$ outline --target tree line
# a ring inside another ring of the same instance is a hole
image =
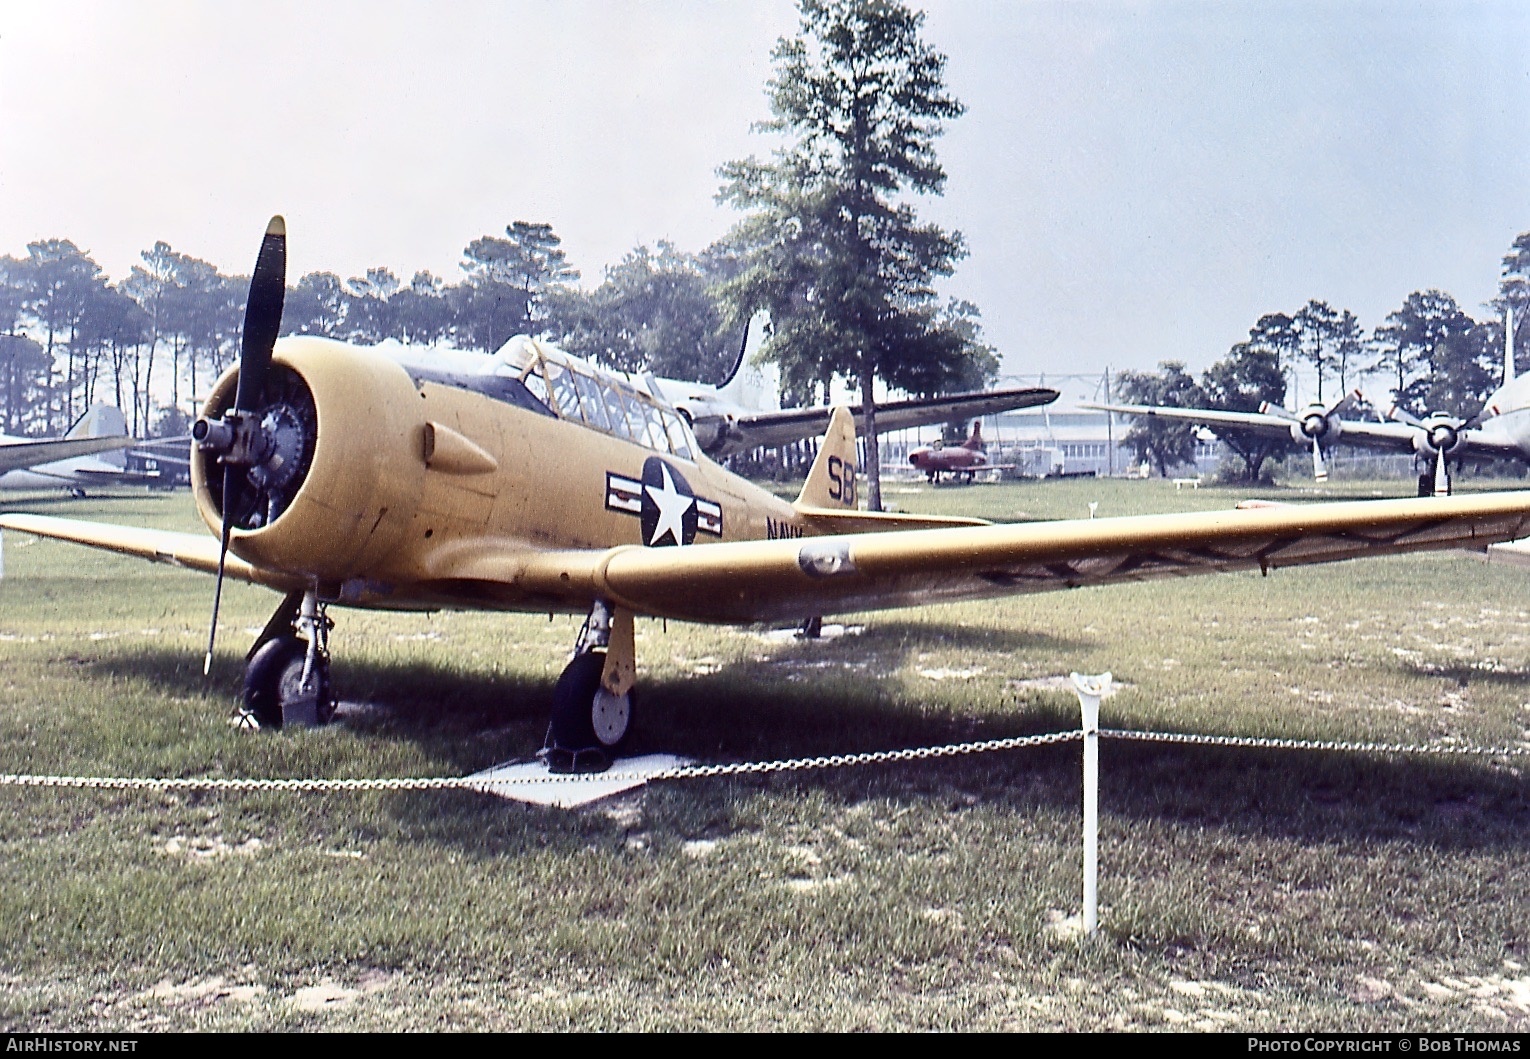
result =
[[[580,290],[551,225],[516,221],[503,236],[484,235],[464,247],[461,279],[454,284],[421,270],[405,282],[385,266],[345,279],[331,272],[309,272],[288,289],[281,333],[315,335],[363,344],[394,341],[492,352],[515,333],[546,337],[611,366],[716,382],[738,348],[713,288],[729,266],[720,252],[689,256],[667,243],[634,249],[591,291]],[[123,279],[113,283],[88,253],[66,238],[30,242],[25,257],[0,256],[0,411],[7,434],[56,433],[97,400],[121,406],[135,433],[180,431],[184,416],[236,356],[249,276],[225,274],[213,265],[157,241]]]
[[[1450,294],[1434,289],[1414,292],[1368,334],[1353,314],[1313,298],[1295,312],[1261,315],[1244,339],[1195,380],[1180,361],[1162,361],[1157,372],[1129,371],[1119,375],[1114,397],[1129,403],[1255,412],[1264,403],[1282,407],[1299,370],[1315,381],[1315,402],[1352,416],[1377,414],[1355,387],[1371,379],[1379,380],[1392,397],[1389,403],[1417,416],[1439,412],[1465,419],[1478,413],[1502,380],[1508,309],[1516,322],[1513,340],[1516,374],[1530,367],[1530,326],[1520,325],[1530,313],[1530,231],[1519,235],[1503,258],[1498,295],[1485,306],[1494,314],[1484,321],[1471,318]],[[1194,459],[1194,427],[1157,419],[1135,418],[1124,439],[1140,459],[1153,465],[1161,475]],[[1221,428],[1217,433],[1241,464],[1235,477],[1250,482],[1261,479],[1267,462],[1297,451],[1297,443]]]
[[[876,382],[918,396],[980,387],[997,376],[998,356],[983,340],[977,306],[938,297],[935,287],[967,253],[962,235],[919,220],[912,199],[942,193],[946,179],[933,143],[964,108],[944,87],[945,57],[920,39],[924,16],[895,0],[799,0],[798,32],[777,42],[766,93],[771,115],[755,127],[773,139],[771,154],[723,163],[718,200],[744,214],[727,237],[696,254],[665,243],[638,247],[605,271],[598,287],[582,289],[550,223],[519,221],[467,244],[456,282],[419,270],[408,279],[382,266],[345,280],[330,271],[304,275],[288,293],[282,332],[373,343],[384,340],[492,351],[517,332],[552,339],[570,351],[618,369],[715,382],[726,374],[747,320],[766,311],[772,324],[761,355],[781,368],[783,402],[790,406],[824,399],[837,382],[852,385],[873,418]],[[184,415],[234,357],[248,280],[158,242],[123,279],[113,283],[77,244],[59,237],[28,244],[26,257],[0,257],[0,414],[9,433],[55,432],[96,400],[115,400],[137,432],[182,430]],[[868,430],[869,504],[881,507],[875,432]]]

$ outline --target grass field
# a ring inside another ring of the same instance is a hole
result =
[[[662,783],[580,812],[535,809],[472,793],[180,794],[0,788],[0,1030],[546,1029],[927,1029],[1530,1030],[1530,795],[1526,758],[1428,757],[1111,742],[1102,743],[1101,932],[1081,939],[1066,929],[1080,902],[1079,745],[849,769]],[[746,631],[639,622],[640,750],[669,750],[712,763],[855,752],[1076,728],[1077,700],[1054,678],[1112,670],[1121,689],[1101,710],[1104,727],[1337,740],[1530,746],[1530,573],[1455,555],[1426,556],[1088,590],[851,618],[863,632],[810,644]],[[228,725],[244,650],[277,601],[268,591],[231,587],[212,681],[200,676],[211,578],[6,533],[0,594],[0,772],[130,776],[348,777],[460,775],[537,750],[576,623],[559,616],[330,614],[343,721],[321,731],[249,734]],[[1242,494],[1220,489],[1176,492],[1170,482],[1085,481],[939,488],[890,482],[885,499],[905,509],[1029,519],[1229,507]],[[106,500],[5,497],[0,507],[172,528],[199,526],[186,495]],[[1335,486],[1330,495],[1406,495],[1411,482]]]

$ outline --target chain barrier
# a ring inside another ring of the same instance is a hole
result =
[[[645,772],[557,773],[510,777],[483,776],[363,779],[132,778],[0,774],[0,786],[135,790],[358,792],[462,789],[479,790],[527,784],[672,780],[847,767],[955,756],[1066,742],[1083,738],[1080,730],[910,749],[759,762],[677,766]]]
[[[1099,733],[1102,738],[1235,747],[1316,750],[1388,754],[1450,754],[1488,756],[1530,756],[1530,746],[1505,746],[1483,747],[1439,743],[1415,745],[1396,743],[1372,743],[1325,740],[1264,738],[1150,732],[1101,728]]]
[[[295,779],[86,777],[53,775],[0,774],[0,787],[32,787],[118,790],[260,792],[264,791],[349,792],[448,790],[484,790],[521,785],[567,782],[640,782],[752,775],[893,763],[985,753],[1082,740],[1082,729],[1033,735],[908,749],[757,762],[675,766],[652,771],[551,774],[508,777],[479,776],[358,779]],[[1101,738],[1247,748],[1297,749],[1390,754],[1461,754],[1500,757],[1530,756],[1530,747],[1479,747],[1448,744],[1419,745],[1203,735],[1100,728]]]

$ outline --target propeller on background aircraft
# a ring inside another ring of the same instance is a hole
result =
[[[1434,456],[1434,496],[1450,495],[1451,489],[1446,457],[1458,447],[1463,432],[1474,425],[1476,418],[1466,421],[1440,413],[1432,413],[1422,421],[1395,404],[1389,411],[1388,418],[1417,429],[1413,442],[1415,452],[1422,456]]]
[[[1298,413],[1266,402],[1260,406],[1260,412],[1290,421],[1291,437],[1298,443],[1310,442],[1312,454],[1315,480],[1320,483],[1327,482],[1328,476],[1322,446],[1335,442],[1343,432],[1343,421],[1338,413],[1351,399],[1346,395],[1328,404],[1312,403]]]
[[[263,483],[286,462],[278,436],[280,424],[265,421],[272,417],[257,415],[263,409],[275,342],[279,333],[285,299],[286,236],[284,219],[278,215],[268,223],[251,280],[243,326],[236,393],[233,408],[225,410],[220,419],[198,418],[192,436],[202,452],[216,456],[223,467],[221,497],[222,519],[220,553],[204,672],[210,673],[227,554],[234,523],[249,518],[251,505],[258,502]]]

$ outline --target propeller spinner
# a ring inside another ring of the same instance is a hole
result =
[[[1460,445],[1462,432],[1474,424],[1440,413],[1433,413],[1422,421],[1395,404],[1389,412],[1389,418],[1415,428],[1417,432],[1413,439],[1414,451],[1421,456],[1434,456],[1433,492],[1435,496],[1446,496],[1452,492],[1446,457]]]
[[[1297,413],[1266,404],[1260,408],[1268,414],[1275,414],[1290,421],[1290,430],[1293,440],[1299,443],[1310,442],[1315,480],[1320,483],[1327,482],[1328,476],[1323,450],[1324,444],[1331,445],[1343,432],[1343,421],[1338,413],[1348,400],[1346,395],[1326,405],[1315,403]]]

